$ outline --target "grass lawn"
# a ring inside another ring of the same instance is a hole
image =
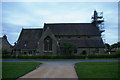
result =
[[[105,78],[103,79],[108,78],[118,78],[118,62],[79,62],[81,63],[76,63],[75,66],[76,71],[79,78],[83,79],[88,78]]]
[[[2,65],[2,78],[3,80],[6,79],[15,79],[20,77],[29,72],[33,70],[42,63],[36,62],[3,62]]]

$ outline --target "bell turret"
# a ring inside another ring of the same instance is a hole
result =
[[[92,23],[96,25],[97,28],[98,26],[100,33],[101,31],[101,36],[105,44],[105,34],[102,32],[106,32],[105,31],[104,23],[103,12],[97,12],[95,9],[94,11],[94,15],[90,18],[92,19]]]
[[[93,23],[98,27],[99,27],[100,32],[104,32],[105,31],[104,29],[104,25],[103,21],[104,23],[103,12],[98,12],[95,10],[94,9],[94,14],[91,19],[92,19],[92,23]]]

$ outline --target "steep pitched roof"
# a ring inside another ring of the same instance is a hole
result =
[[[20,36],[18,40],[18,41],[21,40],[25,40],[29,41],[34,40],[39,40],[42,34],[42,30],[44,29],[39,28],[37,29],[22,29]]]
[[[88,35],[91,36],[100,36],[101,35],[98,27],[95,26],[95,24],[89,23],[51,23],[47,24],[47,22],[44,26],[44,32],[48,26],[49,27],[55,35],[80,35],[78,36],[82,35],[80,36],[84,35],[83,36],[87,35],[88,37]]]
[[[68,35],[72,36],[70,35],[86,36],[99,36],[99,38],[95,39],[97,38],[93,39],[95,38],[84,39],[82,38],[78,40],[79,39],[73,40],[61,40],[59,41],[61,45],[63,42],[67,42],[69,41],[74,43],[79,47],[104,47],[104,46],[103,42],[100,36],[101,34],[98,28],[98,27],[95,26],[95,24],[89,23],[48,23],[50,24],[45,24],[44,27],[44,29],[22,29],[21,33],[19,37],[18,42],[15,46],[14,49],[36,49],[38,44],[38,39],[39,41],[42,35],[42,32],[46,30],[48,26],[49,28],[55,36],[56,35]],[[25,45],[26,43],[26,47]]]
[[[104,48],[105,46],[101,38],[90,38],[86,39],[84,38],[80,38],[82,39],[70,40],[72,39],[68,40],[59,40],[60,44],[60,46],[62,46],[64,42],[70,42],[74,43],[77,47],[82,48]]]
[[[43,29],[39,28],[40,29],[22,29],[21,33],[18,40],[16,45],[15,45],[14,49],[36,49],[37,47],[38,41],[42,35],[42,33]],[[25,47],[25,45],[26,45],[26,46]]]

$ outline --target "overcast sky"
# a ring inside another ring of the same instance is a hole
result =
[[[17,41],[19,36],[22,29],[23,28],[43,28],[44,23],[91,23],[91,17],[93,14],[94,10],[96,10],[99,12],[103,11],[103,15],[105,20],[104,24],[105,28],[105,37],[106,41],[104,42],[111,44],[116,43],[118,40],[118,3],[116,2],[95,2],[58,2],[3,2],[2,5],[2,32],[3,30],[2,35],[6,34],[8,37],[9,42],[12,44],[14,44],[15,41]]]

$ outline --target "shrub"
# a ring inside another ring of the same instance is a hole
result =
[[[8,49],[3,49],[2,52],[2,54],[8,54],[10,53],[6,50]]]
[[[12,58],[11,54],[2,54],[2,58]]]
[[[99,54],[97,55],[93,54],[95,55],[91,54],[93,55],[88,55],[88,58],[120,58],[120,54],[118,53],[114,53],[116,54]]]
[[[71,42],[64,42],[62,46],[62,49],[64,54],[69,54],[67,53],[71,54],[73,51],[77,50],[77,48],[76,44],[75,44]]]
[[[84,55],[18,55],[18,57],[16,58],[22,59],[84,59],[87,57]],[[96,55],[94,54],[88,55],[88,57],[89,59],[94,58],[120,58],[120,53],[114,53],[110,54],[100,54]],[[17,57],[15,56],[11,56],[11,54],[4,54],[3,53],[2,58],[15,58]]]
[[[21,59],[85,59],[85,55],[18,55],[18,58]]]

